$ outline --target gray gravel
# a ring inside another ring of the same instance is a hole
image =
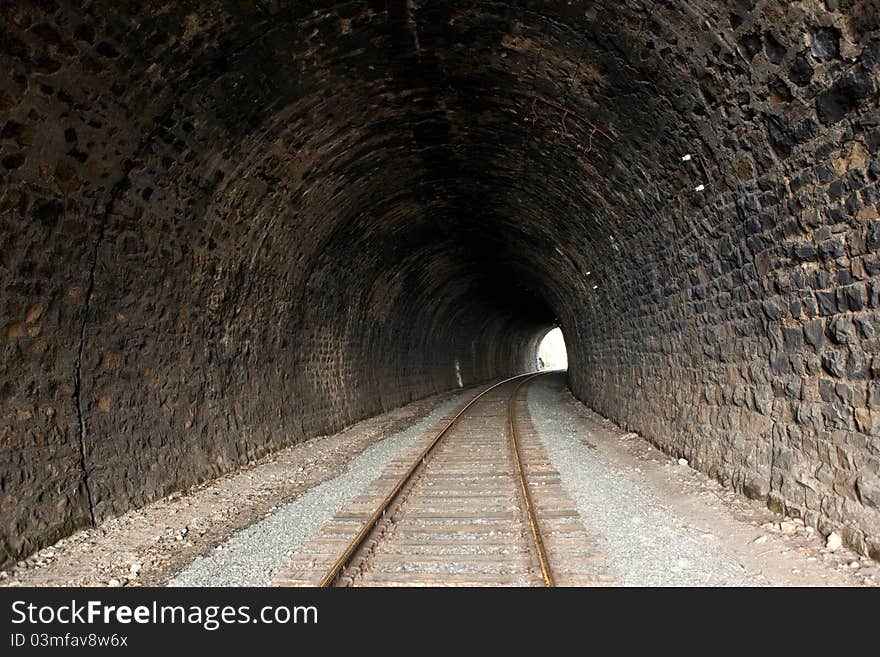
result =
[[[765,583],[748,574],[740,564],[726,555],[718,552],[717,539],[690,528],[677,516],[661,507],[661,501],[633,476],[602,460],[593,449],[583,443],[583,421],[567,405],[558,403],[562,379],[558,376],[540,378],[530,385],[528,400],[532,420],[551,461],[560,473],[564,486],[573,499],[588,531],[593,534],[605,555],[608,566],[624,586],[753,586]]]
[[[363,492],[373,480],[380,476],[389,463],[473,392],[468,390],[441,404],[425,417],[411,426],[371,446],[348,463],[345,471],[311,489],[295,500],[280,507],[256,523],[234,534],[209,555],[199,557],[169,582],[169,586],[267,586],[276,572],[288,565],[293,555],[304,548],[308,542],[333,515]]]

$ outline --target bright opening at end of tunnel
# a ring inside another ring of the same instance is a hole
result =
[[[566,370],[568,366],[567,353],[565,342],[561,329],[557,327],[548,332],[544,337],[539,345],[537,352],[538,365],[538,369],[542,371],[547,370]]]

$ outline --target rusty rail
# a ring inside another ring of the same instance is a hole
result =
[[[538,521],[523,466],[517,437],[515,417],[516,413],[515,407],[518,394],[521,388],[541,373],[537,373],[526,378],[517,385],[512,394],[508,403],[508,431],[512,445],[523,499],[526,509],[533,542],[539,562],[545,587],[554,587],[554,580],[544,545]]]

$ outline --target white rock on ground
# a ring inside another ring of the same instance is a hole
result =
[[[842,539],[840,535],[836,532],[831,532],[828,536],[826,540],[826,549],[833,551],[840,549],[842,546]]]

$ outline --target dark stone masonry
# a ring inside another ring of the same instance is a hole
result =
[[[587,405],[747,495],[768,501],[880,559],[880,7],[876,0],[432,1],[285,2],[280,0],[146,2],[1,0],[0,22],[0,564],[83,527],[245,464],[261,455],[441,390],[529,370],[539,337],[558,322],[568,342],[571,388]]]

